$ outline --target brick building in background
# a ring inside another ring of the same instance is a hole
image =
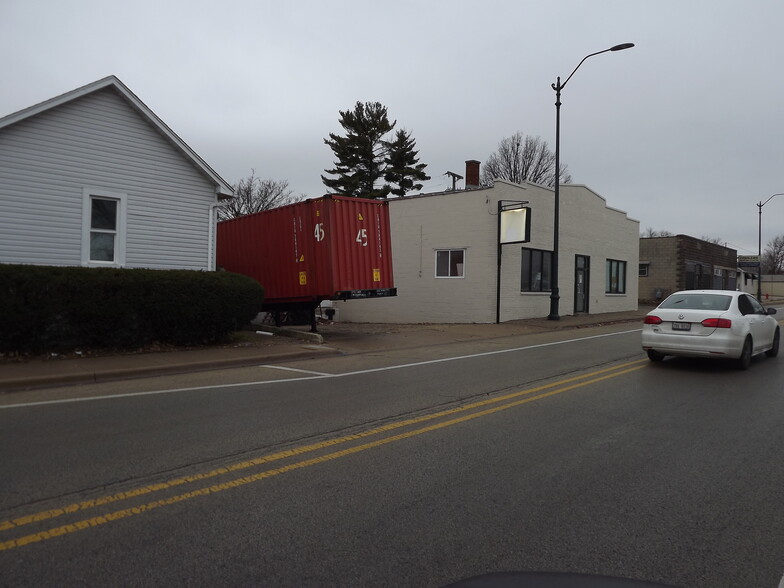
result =
[[[723,246],[685,235],[677,236],[640,238],[639,267],[639,302],[657,302],[675,291],[694,289],[724,289],[735,290],[737,285],[737,251]]]

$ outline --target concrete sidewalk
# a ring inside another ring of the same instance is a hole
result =
[[[569,329],[577,329],[606,324],[629,323],[639,325],[651,307],[642,305],[638,311],[587,315],[564,316],[558,321],[549,321],[545,318],[514,321],[498,324],[399,324],[331,323],[319,325],[320,335],[309,334],[308,327],[277,329],[273,327],[257,327],[261,331],[272,332],[273,335],[249,333],[244,342],[232,344],[152,352],[133,352],[93,356],[81,356],[74,354],[25,358],[19,361],[6,360],[0,364],[0,393],[36,388],[92,383],[178,373],[184,373],[263,364],[271,364],[332,354],[349,355],[385,350],[429,347],[453,343],[477,341]]]

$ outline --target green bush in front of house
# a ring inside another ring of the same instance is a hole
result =
[[[64,351],[80,348],[132,348],[154,342],[179,345],[212,343],[224,340],[227,334],[244,326],[261,310],[265,290],[254,280],[234,273],[197,271],[63,267],[0,264],[0,352],[23,352]]]

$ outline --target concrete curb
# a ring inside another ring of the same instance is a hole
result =
[[[299,339],[308,342],[318,344],[323,344],[324,340],[322,334],[316,333],[308,332],[285,328],[266,325],[256,325],[257,332],[264,332],[279,336]]]
[[[267,353],[253,356],[212,360],[200,362],[180,362],[167,365],[141,366],[90,371],[67,374],[57,374],[0,379],[0,394],[45,387],[55,387],[82,384],[89,384],[164,375],[168,375],[242,367],[308,358],[315,354],[324,355],[339,354],[337,350],[326,347],[322,350],[304,350],[292,351],[271,355]]]

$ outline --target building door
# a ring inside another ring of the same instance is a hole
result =
[[[590,259],[589,256],[575,255],[575,281],[574,304],[574,313],[587,313],[589,310],[588,303]]]

